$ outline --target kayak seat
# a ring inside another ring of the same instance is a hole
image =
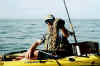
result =
[[[83,42],[79,42],[78,44],[80,49],[81,55],[94,54],[98,54],[99,56],[99,50],[98,52],[99,49],[98,42],[89,41],[85,41]],[[75,43],[72,43],[74,46],[75,48]]]

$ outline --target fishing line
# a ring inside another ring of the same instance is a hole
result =
[[[74,28],[73,27],[69,14],[67,7],[67,5],[65,1],[66,0],[63,0],[63,3],[65,7],[67,15],[68,15],[68,19],[72,30],[74,34],[73,35],[75,41],[77,54],[79,57],[81,55],[80,51],[76,37]],[[74,52],[75,54],[75,49]]]

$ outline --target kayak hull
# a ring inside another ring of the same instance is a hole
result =
[[[80,57],[76,56],[70,57],[66,57],[62,59],[58,59],[57,61],[62,65],[60,66],[70,66],[68,65],[72,66],[76,66],[85,65],[91,65],[89,66],[94,65],[100,65],[100,56],[98,55],[92,55],[94,54],[90,55],[87,57]],[[47,59],[49,60],[27,60],[13,61],[2,61],[0,62],[0,66],[59,66],[56,61],[57,60],[51,59]]]

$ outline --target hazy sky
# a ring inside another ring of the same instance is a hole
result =
[[[0,0],[0,19],[31,19],[38,18],[42,18],[48,14],[54,14],[55,16],[63,18],[63,17],[65,18],[67,16],[66,13],[63,3],[63,0]],[[100,19],[100,0],[66,0],[66,4],[67,3],[70,15],[71,18],[78,19]]]

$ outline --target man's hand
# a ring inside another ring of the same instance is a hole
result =
[[[60,19],[57,24],[60,29],[62,29],[63,28],[65,23],[64,20]]]
[[[72,32],[69,32],[71,36],[72,34],[72,36],[76,33]]]
[[[25,58],[29,59],[33,58],[34,54],[34,51],[30,49],[25,53]]]
[[[37,46],[41,44],[42,40],[38,40],[34,43],[33,43],[29,50],[26,52],[25,57],[26,58],[28,59],[32,59],[34,56],[34,51],[36,56],[37,54],[35,51],[37,47]]]

